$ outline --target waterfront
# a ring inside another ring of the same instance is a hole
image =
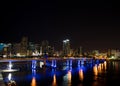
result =
[[[49,67],[41,67],[40,63],[42,63],[38,60],[24,61],[17,61],[11,62],[11,60],[7,62],[1,62],[0,65],[0,69],[4,69],[10,64],[14,65],[13,66],[12,68],[17,70],[18,69],[20,70],[13,72],[3,72],[1,73],[3,77],[3,81],[5,82],[6,86],[10,80],[16,82],[14,83],[18,86],[101,86],[114,85],[119,84],[120,76],[120,66],[119,61],[109,61],[99,62],[84,64],[76,64],[76,66],[74,61],[72,65],[66,65],[64,61],[60,62],[62,61],[57,62],[57,67],[53,68]],[[64,65],[61,65],[62,64]],[[35,65],[37,66],[34,66]]]

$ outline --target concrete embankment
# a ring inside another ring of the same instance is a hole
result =
[[[1,72],[0,73],[0,86],[5,86],[5,84],[3,80],[3,78]]]

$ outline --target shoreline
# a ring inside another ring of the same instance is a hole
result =
[[[120,61],[120,58],[114,59],[108,58],[105,60],[110,61]]]

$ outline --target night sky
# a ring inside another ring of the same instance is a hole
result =
[[[56,0],[58,1],[48,0],[37,0],[39,1],[31,0],[28,1],[24,0],[25,1],[19,0],[10,0],[6,1],[4,0],[1,4],[1,14],[0,33],[0,42],[19,42],[23,36],[27,36],[29,39],[29,41],[40,42],[43,40],[47,40],[51,43],[50,44],[58,48],[62,47],[62,40],[66,39],[66,38],[70,39],[71,45],[72,48],[76,48],[80,46],[83,46],[83,48],[90,49],[107,49],[109,48],[120,49],[120,30],[119,32],[120,24],[120,13],[117,9],[112,7],[112,0],[110,0],[106,2],[102,0],[98,0],[90,1],[92,0],[85,1],[87,0],[83,0],[73,1],[75,0],[66,1]]]

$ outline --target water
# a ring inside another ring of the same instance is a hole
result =
[[[41,68],[40,62],[38,61],[23,61],[21,62],[12,62],[13,67],[11,68],[16,69],[20,68],[19,69],[19,71],[11,72],[2,72],[3,79],[6,85],[10,82],[8,81],[12,81],[18,86],[109,86],[107,85],[113,86],[117,85],[118,86],[120,85],[120,62],[118,61],[106,61],[102,63],[97,63],[91,64],[93,63],[85,64],[82,65],[78,64],[74,65],[74,61],[72,65],[67,65],[69,66],[63,65],[66,63],[62,61],[57,62],[57,68],[43,67]],[[3,69],[7,66],[5,65],[9,65],[9,62],[1,62],[0,65],[1,65],[0,68]]]

